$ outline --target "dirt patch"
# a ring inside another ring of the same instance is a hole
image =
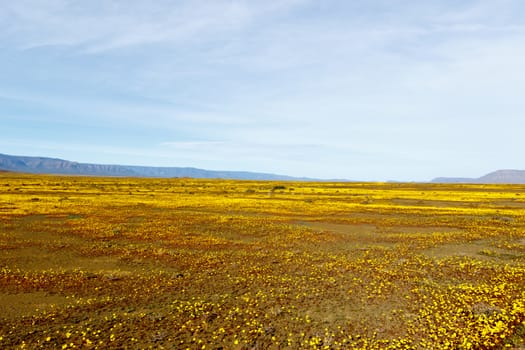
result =
[[[434,200],[412,199],[403,199],[398,198],[390,200],[392,204],[404,206],[427,207],[438,207],[442,208],[447,207],[461,206],[465,206],[465,203],[461,202],[446,201],[440,200]]]
[[[347,248],[372,248],[376,247],[389,249],[403,243],[408,239],[421,240],[426,241],[427,237],[435,234],[460,235],[463,231],[455,228],[436,226],[389,226],[366,224],[342,224],[315,222],[303,222],[302,224],[321,233],[326,232],[334,233],[339,236],[339,243]]]
[[[29,271],[55,270],[64,271],[80,270],[92,272],[96,272],[108,270],[118,270],[122,268],[122,264],[117,257],[108,256],[96,257],[85,257],[79,256],[66,248],[59,251],[50,251],[37,247],[27,247],[29,248],[10,249],[2,251],[2,256],[0,259],[0,264],[8,266],[11,268],[18,268],[22,270]]]
[[[331,301],[325,301],[319,306],[310,308],[307,312],[310,317],[319,321],[327,326],[334,323],[343,322],[347,323],[349,328],[365,328],[371,337],[374,332],[383,338],[388,339],[394,338],[396,334],[399,334],[399,330],[405,328],[407,320],[412,319],[414,316],[407,311],[401,311],[403,305],[402,300],[378,298],[367,302],[357,299],[349,300],[342,304]],[[372,324],[377,326],[370,329],[366,329]]]
[[[331,233],[335,237],[334,242],[336,242],[337,247],[330,247],[333,249],[340,250],[373,249],[377,248],[382,249],[390,249],[396,245],[392,242],[383,240],[381,231],[378,226],[370,224],[342,224],[315,222],[302,222],[301,224],[321,234]]]
[[[39,313],[45,311],[49,312],[56,308],[61,307],[72,302],[64,296],[58,295],[52,295],[45,292],[20,293],[16,294],[0,293],[0,318],[11,319],[34,315],[35,313]]]
[[[374,236],[382,234],[396,233],[419,234],[442,232],[463,232],[459,229],[439,226],[408,226],[404,225],[400,226],[380,226],[369,224],[340,224],[320,222],[302,222],[302,224],[316,230],[334,232],[349,235],[353,235],[361,237]]]
[[[418,234],[430,234],[438,232],[445,233],[452,233],[456,232],[459,233],[464,231],[456,228],[437,226],[395,226],[393,227],[389,227],[385,229],[385,233],[395,233]]]
[[[429,257],[440,259],[452,257],[465,257],[474,258],[479,260],[506,263],[510,263],[514,260],[521,258],[523,254],[510,250],[497,248],[492,245],[490,241],[484,240],[478,240],[473,242],[454,244],[447,244],[434,247],[423,251],[423,254]]]
[[[356,225],[348,224],[339,224],[319,222],[303,222],[302,224],[308,227],[318,231],[326,231],[340,233],[349,235],[364,236],[371,236],[379,234],[379,229],[376,225],[366,224],[354,224]]]

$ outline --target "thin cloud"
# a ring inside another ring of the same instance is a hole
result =
[[[9,130],[20,130],[31,121],[49,129],[40,133],[39,140],[42,144],[61,133],[79,135],[81,143],[108,128],[119,131],[123,151],[140,155],[136,162],[192,162],[201,167],[269,170],[300,175],[381,179],[380,167],[373,162],[388,164],[394,170],[387,178],[423,179],[450,173],[466,159],[482,159],[481,154],[492,147],[496,153],[525,147],[513,125],[519,125],[524,103],[520,93],[525,87],[525,76],[522,67],[525,56],[525,29],[521,18],[525,5],[516,0],[493,1],[439,2],[331,1],[315,2],[306,0],[272,1],[110,1],[20,0],[5,3],[0,9],[0,76],[0,93],[4,102],[0,118]],[[68,139],[62,138],[57,148],[68,149]],[[104,140],[108,149],[117,145]],[[486,140],[491,137],[495,140],[488,147]]]
[[[286,11],[302,2],[296,0],[280,1],[278,5],[259,1],[252,2],[240,1],[159,1],[147,4],[137,1],[90,2],[50,0],[36,2],[28,0],[5,3],[1,11],[0,16],[7,20],[2,27],[9,33],[13,41],[25,48],[59,45],[84,47],[85,52],[96,53],[132,46],[148,45],[158,43],[182,42],[198,40],[199,36],[207,37],[239,30],[257,19],[258,15],[270,15],[275,12]]]

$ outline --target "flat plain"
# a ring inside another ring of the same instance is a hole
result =
[[[473,349],[524,348],[525,329],[525,185],[485,185],[389,183],[279,182],[173,179],[102,178],[25,175],[0,173],[0,348],[167,349]]]

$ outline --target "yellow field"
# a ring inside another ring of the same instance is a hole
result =
[[[523,348],[525,329],[525,186],[370,183],[292,183],[174,179],[142,179],[33,176],[4,173],[0,177],[0,348],[78,348],[259,349],[303,348],[322,349],[464,349]]]

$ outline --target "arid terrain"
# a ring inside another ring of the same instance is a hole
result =
[[[472,349],[525,348],[525,185],[274,182],[176,179],[93,178],[0,173],[0,349],[39,348],[127,349],[159,348],[172,349],[268,349],[301,348],[324,349]]]

